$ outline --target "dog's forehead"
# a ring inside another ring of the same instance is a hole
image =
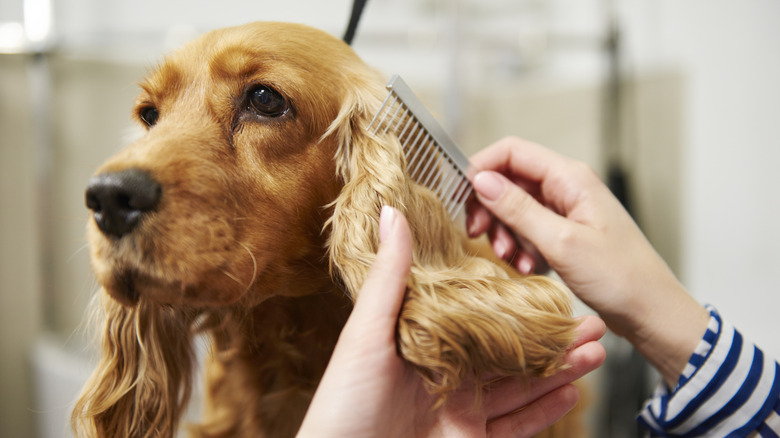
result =
[[[167,58],[158,70],[156,76],[161,76],[162,82],[170,84],[176,80],[192,82],[200,78],[219,81],[254,80],[276,83],[281,86],[287,84],[294,87],[304,83],[310,84],[326,80],[344,71],[344,67],[362,63],[350,48],[340,40],[324,32],[307,26],[289,23],[259,22],[241,26],[216,30],[202,36]]]
[[[236,98],[250,85],[259,84],[270,86],[285,95],[293,101],[303,105],[314,105],[339,101],[350,84],[355,82],[349,75],[362,74],[370,69],[346,43],[328,33],[300,24],[269,22],[258,22],[240,26],[220,29],[207,33],[168,56],[140,85],[144,92],[137,101],[137,105],[145,105],[147,101],[158,104],[182,96],[182,92],[208,100]]]

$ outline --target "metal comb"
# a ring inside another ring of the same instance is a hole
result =
[[[366,129],[375,134],[389,132],[395,134],[401,143],[407,163],[407,172],[416,182],[432,190],[441,201],[453,221],[458,216],[473,189],[468,177],[472,171],[468,160],[451,139],[446,132],[426,108],[400,76],[393,75],[386,87],[390,92]]]

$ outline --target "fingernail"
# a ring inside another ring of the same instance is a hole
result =
[[[467,235],[470,237],[474,237],[476,231],[476,227],[472,216],[473,215],[467,214],[465,219],[466,225]]]
[[[473,184],[474,187],[477,192],[490,201],[498,199],[504,192],[504,183],[499,177],[492,172],[488,171],[484,171],[479,173],[474,177]]]
[[[475,238],[479,236],[478,230],[475,224],[471,223],[467,228],[467,235],[471,238]]]
[[[518,264],[518,271],[523,274],[531,274],[533,270],[533,261],[526,257],[521,257]]]
[[[396,215],[397,211],[393,208],[389,206],[383,206],[380,214],[379,233],[380,238],[380,242],[384,242],[392,233],[396,219]]]
[[[506,243],[500,240],[497,240],[493,245],[493,249],[495,254],[500,258],[503,259],[506,257],[508,250]]]

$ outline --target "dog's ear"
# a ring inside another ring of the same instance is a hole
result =
[[[134,307],[125,307],[103,293],[99,293],[92,304],[92,310],[101,321],[101,356],[97,367],[82,390],[73,412],[71,422],[75,435],[81,437],[175,437],[179,419],[190,396],[194,359],[192,348],[192,328],[194,316],[170,307],[155,306],[142,300]]]
[[[356,86],[328,133],[337,136],[340,144],[336,159],[344,187],[334,203],[334,210],[329,222],[329,256],[333,274],[343,283],[347,292],[355,299],[374,259],[378,246],[378,220],[382,205],[395,207],[407,216],[415,245],[406,298],[399,318],[398,345],[402,356],[417,367],[429,390],[443,396],[455,389],[466,379],[500,375],[542,375],[552,373],[562,366],[563,356],[573,341],[576,322],[572,319],[569,294],[562,286],[545,277],[538,276],[510,278],[510,268],[497,259],[490,259],[467,252],[468,240],[463,232],[454,225],[442,204],[430,190],[414,182],[408,175],[401,145],[394,135],[367,133],[366,128],[384,96],[381,90],[365,91]]]
[[[374,135],[365,129],[380,105],[384,92],[380,87],[372,86],[368,80],[365,84],[357,85],[349,91],[336,118],[325,135],[335,137],[338,144],[335,158],[337,172],[344,185],[333,205],[334,212],[325,225],[329,232],[328,248],[332,274],[345,284],[347,291],[354,300],[367,271],[372,263],[378,248],[378,214],[384,204],[406,211],[403,202],[410,195],[397,193],[408,189],[402,165],[404,161],[401,148],[392,135]]]

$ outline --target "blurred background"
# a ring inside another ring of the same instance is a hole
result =
[[[780,27],[780,2],[769,0],[369,0],[353,46],[362,57],[386,74],[401,73],[469,155],[505,135],[522,136],[589,163],[623,195],[642,229],[699,301],[712,304],[774,357],[780,357],[778,309],[780,305]],[[351,0],[238,1],[164,0],[0,0],[0,437],[68,437],[69,406],[90,369],[89,349],[84,346],[84,309],[97,288],[90,274],[84,234],[87,216],[83,192],[92,171],[133,137],[130,110],[139,80],[164,54],[204,31],[258,19],[303,22],[341,36],[350,14]],[[591,426],[595,436],[638,437],[632,416],[656,379],[620,340],[606,337],[610,360],[593,379]]]

